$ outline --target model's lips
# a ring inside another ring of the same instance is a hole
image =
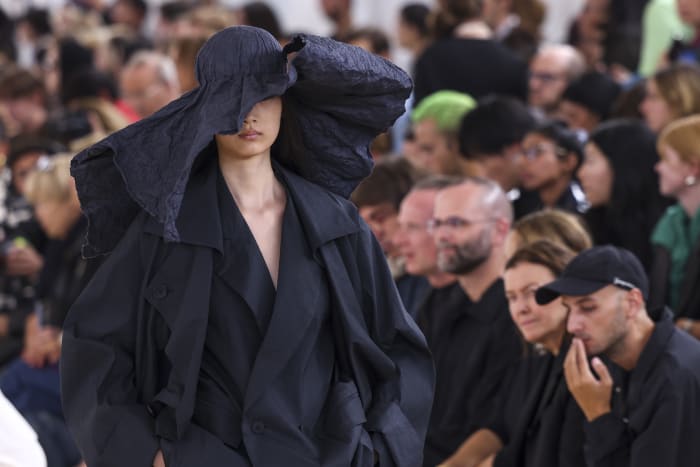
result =
[[[261,135],[261,133],[254,130],[247,130],[249,131],[240,132],[238,135],[240,138],[248,140],[250,139],[254,139]]]

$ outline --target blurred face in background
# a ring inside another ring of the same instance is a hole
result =
[[[678,13],[682,21],[687,24],[692,26],[696,26],[700,25],[700,3],[696,0],[676,0],[676,5]]]
[[[677,152],[667,145],[662,147],[661,158],[654,167],[659,176],[659,189],[661,194],[670,197],[677,198],[683,194],[689,187],[686,183],[689,177],[698,177],[698,166],[694,166],[683,160]],[[696,181],[689,185],[695,185]]]
[[[528,83],[529,92],[528,99],[529,104],[534,107],[539,108],[546,112],[552,112],[556,110],[561,97],[568,85],[567,60],[554,51],[547,51],[536,55],[533,59],[530,65],[530,75]]]
[[[578,177],[587,199],[592,207],[598,207],[606,205],[611,201],[614,176],[612,167],[605,156],[595,143],[590,142],[584,147],[584,158],[581,166],[578,171]]]
[[[398,226],[395,236],[394,242],[400,254],[404,258],[406,271],[411,274],[426,276],[438,272],[437,263],[437,250],[431,234],[428,229],[428,222],[432,217],[435,197],[437,193],[437,189],[425,189],[411,192],[405,197],[400,206],[398,218]]]
[[[653,79],[647,79],[645,87],[645,96],[641,104],[639,109],[642,114],[647,125],[653,132],[658,133],[669,123],[675,118],[673,111],[661,94],[656,83]]]
[[[415,166],[420,169],[432,174],[454,175],[461,173],[461,168],[459,162],[459,157],[456,151],[456,143],[451,141],[444,133],[440,131],[435,121],[428,118],[414,124],[413,130],[414,132],[415,148],[413,161]]]
[[[521,181],[524,189],[536,191],[545,189],[559,182],[563,178],[570,179],[575,162],[571,162],[572,157],[568,154],[553,141],[537,133],[529,133],[523,141],[523,160],[521,166]]]
[[[379,242],[385,254],[389,257],[394,257],[398,256],[398,251],[395,245],[394,241],[399,225],[398,218],[398,214],[393,204],[388,202],[378,204],[361,206],[358,210],[360,215],[368,225]]]

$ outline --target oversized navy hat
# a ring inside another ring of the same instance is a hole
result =
[[[267,98],[284,94],[294,102],[305,151],[305,167],[290,167],[306,178],[344,197],[348,197],[358,183],[371,172],[372,161],[368,146],[377,135],[388,128],[404,111],[404,104],[411,90],[411,80],[405,72],[390,62],[356,47],[318,36],[299,35],[283,49],[274,37],[262,29],[246,26],[226,28],[214,35],[205,43],[197,57],[196,70],[199,87],[183,95],[154,114],[115,133],[77,155],[73,161],[71,171],[75,179],[82,208],[89,221],[84,256],[95,256],[112,250],[141,208],[162,223],[166,240],[177,241],[179,237],[175,224],[192,166],[197,156],[212,140],[215,134],[230,134],[238,132],[245,117],[257,103]],[[290,63],[286,58],[291,52],[299,52]]]

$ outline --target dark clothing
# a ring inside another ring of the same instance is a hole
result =
[[[568,390],[563,373],[563,361],[569,346],[564,346],[556,358],[550,354],[529,356],[519,362],[505,380],[501,389],[498,418],[487,427],[499,435],[505,446],[496,456],[493,467],[521,466],[526,467],[573,467],[584,466],[583,455],[583,414]]]
[[[67,422],[90,467],[121,465],[149,466],[158,448],[163,449],[167,465],[194,466],[299,466],[320,465],[372,466],[375,451],[381,466],[419,466],[433,389],[433,367],[423,336],[402,306],[379,244],[349,202],[277,166],[276,172],[297,215],[300,237],[291,238],[298,252],[282,251],[280,281],[273,310],[248,377],[226,387],[246,386],[244,395],[225,395],[225,388],[217,388],[214,415],[199,418],[205,393],[199,388],[204,370],[215,363],[206,353],[212,331],[231,332],[231,321],[224,322],[223,313],[240,314],[266,308],[247,302],[258,295],[246,295],[247,270],[225,267],[236,246],[229,244],[229,259],[216,188],[217,170],[203,155],[190,180],[177,223],[181,242],[164,242],[163,225],[141,212],[70,312],[65,324],[61,365],[62,393]],[[216,352],[220,361],[237,350],[233,342]],[[218,303],[217,289],[224,295],[240,294],[235,303]],[[226,328],[218,331],[207,324],[211,317]],[[257,319],[246,322],[249,329],[265,323]],[[218,369],[219,378],[233,371]],[[235,274],[237,283],[230,287],[231,274]],[[292,264],[287,255],[302,259]]]
[[[524,100],[527,96],[527,64],[515,56],[512,52],[496,41],[479,39],[450,38],[438,40],[426,49],[416,62],[415,69],[415,84],[414,93],[416,106],[424,97],[440,90],[448,89],[465,93],[476,99],[491,94],[505,94]]]
[[[517,188],[508,192],[507,195],[512,202],[514,219],[517,220],[531,213],[542,209],[542,204],[537,192]]]
[[[687,318],[695,320],[700,320],[700,272],[700,240],[694,246],[687,260],[679,297],[678,306],[673,311],[675,318]],[[650,316],[656,320],[660,316],[655,316],[653,312],[663,310],[670,302],[670,286],[669,277],[671,273],[671,259],[669,251],[661,245],[653,245],[653,260],[649,275],[650,290],[649,307]]]
[[[436,368],[436,390],[424,453],[424,466],[433,467],[448,458],[469,435],[493,417],[499,389],[508,368],[517,361],[521,353],[521,341],[509,313],[501,279],[491,285],[478,302],[472,302],[458,283],[434,291],[420,310],[419,321],[434,357]]]
[[[404,306],[409,314],[416,320],[419,308],[425,299],[430,290],[430,285],[424,277],[407,274],[404,274],[395,280],[396,285]]]
[[[610,412],[584,425],[586,462],[588,467],[626,466],[643,467],[674,466],[700,466],[700,446],[697,439],[700,425],[700,342],[674,327],[669,310],[665,311],[644,348],[634,369],[627,373],[616,367],[611,372],[615,382]]]
[[[572,181],[569,186],[558,199],[553,207],[554,208],[563,210],[575,214],[582,214],[589,208],[583,191],[578,182]],[[545,206],[540,199],[537,210],[545,209]]]

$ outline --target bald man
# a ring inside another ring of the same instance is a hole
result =
[[[556,113],[562,96],[568,85],[583,74],[586,68],[584,58],[574,47],[564,44],[550,44],[542,47],[533,58],[529,66],[528,99],[529,105],[544,116],[553,117]]]
[[[153,51],[143,51],[135,54],[129,61],[121,72],[120,81],[120,90],[123,100],[142,118],[147,117],[181,95],[179,80],[176,67],[172,59],[161,53]]]
[[[440,271],[457,276],[457,284],[440,294],[440,300],[431,304],[432,313],[422,316],[419,321],[434,357],[436,368],[436,390],[424,454],[424,465],[433,467],[448,458],[471,433],[492,416],[496,394],[507,368],[520,357],[521,341],[509,314],[501,276],[505,261],[504,244],[513,217],[511,205],[501,187],[494,181],[473,177],[458,180],[438,192],[435,199],[433,218],[429,224],[437,249],[437,263]]]

